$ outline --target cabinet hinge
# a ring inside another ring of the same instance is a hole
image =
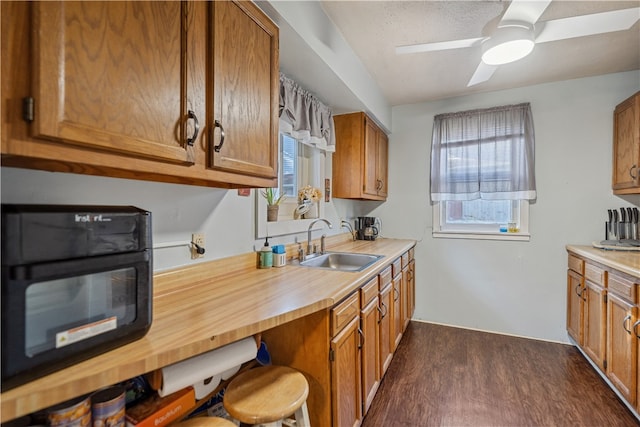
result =
[[[333,349],[330,349],[329,352],[329,359],[332,363],[335,359],[335,354]]]
[[[23,120],[29,123],[33,122],[34,120],[34,98],[32,97],[24,97],[22,101],[23,103],[22,114]]]

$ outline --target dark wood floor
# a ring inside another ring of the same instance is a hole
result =
[[[570,346],[412,321],[398,349],[368,413],[363,422],[363,427],[424,426],[639,426],[638,421],[593,369],[576,348]]]

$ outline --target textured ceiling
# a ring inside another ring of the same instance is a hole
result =
[[[407,44],[435,42],[489,36],[508,6],[508,1],[323,1],[322,7],[368,70],[391,105],[397,105],[429,101],[474,93],[487,92],[548,82],[640,69],[640,21],[636,23],[630,30],[537,44],[532,53],[520,61],[500,66],[489,81],[470,87],[466,86],[480,61],[481,49],[477,47],[403,55],[396,55],[394,47]],[[640,6],[640,0],[628,1],[552,1],[541,17],[542,21]]]

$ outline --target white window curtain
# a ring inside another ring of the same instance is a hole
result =
[[[496,200],[536,200],[535,169],[535,141],[532,115],[529,102],[521,104],[438,115],[434,118],[432,138],[430,187],[432,203],[449,200],[473,200],[477,199]]]
[[[311,145],[328,152],[335,152],[335,135],[333,117],[331,109],[318,100],[315,96],[299,86],[296,82],[280,73],[280,89],[279,104],[280,130],[306,144]]]

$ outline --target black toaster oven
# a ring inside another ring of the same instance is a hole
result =
[[[149,329],[152,319],[152,245],[150,212],[128,206],[14,205],[2,204],[1,222],[1,361],[2,391],[9,389],[142,337]]]

